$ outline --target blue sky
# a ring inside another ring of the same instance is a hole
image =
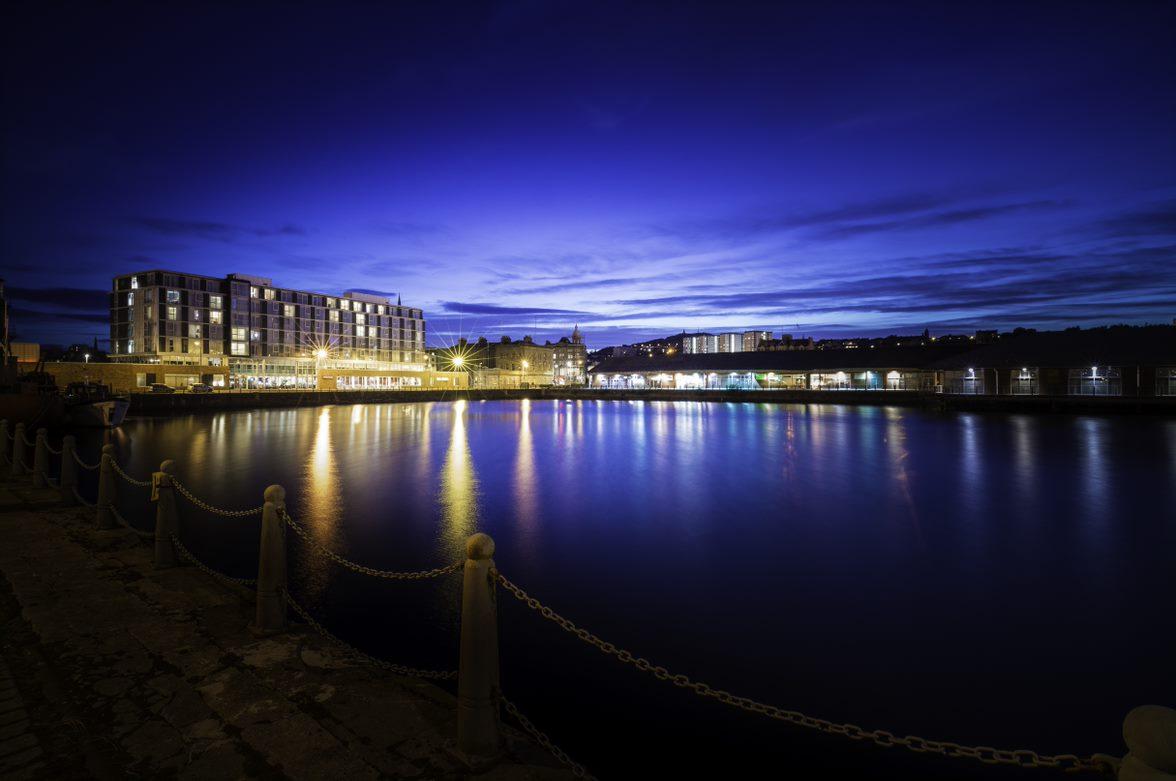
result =
[[[804,4],[515,2],[498,4],[85,6],[17,4],[5,8],[3,273],[17,336],[49,343],[106,337],[105,293],[113,275],[148,268],[268,275],[281,285],[327,291],[357,288],[395,293],[426,312],[433,345],[485,334],[557,338],[579,322],[592,348],[680,331],[767,328],[817,336],[1172,321],[1176,308],[1176,7],[1169,3]]]

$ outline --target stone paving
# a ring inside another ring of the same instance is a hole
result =
[[[0,487],[0,773],[3,779],[165,777],[183,779],[461,779],[557,781],[572,776],[523,734],[504,727],[506,748],[497,764],[472,770],[454,755],[455,697],[437,686],[356,663],[319,635],[299,629],[261,640],[247,631],[253,605],[251,592],[224,585],[191,567],[154,570],[151,550],[126,530],[96,531],[91,510],[59,507],[54,491],[34,490],[26,480],[8,478]]]

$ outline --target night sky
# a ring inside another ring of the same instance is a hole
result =
[[[151,267],[218,275],[236,271],[271,276],[278,285],[330,292],[353,288],[387,292],[425,310],[432,345],[483,334],[557,338],[579,323],[592,348],[680,331],[762,328],[819,336],[1169,321],[1176,306],[1176,2],[1043,3],[805,4],[526,2],[495,4],[250,5],[79,5],[39,2],[5,5],[4,24],[4,197],[2,262],[16,338],[52,343],[106,339],[110,277]]]

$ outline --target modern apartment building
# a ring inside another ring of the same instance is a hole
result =
[[[753,352],[757,350],[761,342],[771,340],[773,334],[769,331],[752,330],[743,332],[742,337],[742,351],[747,352]]]
[[[419,386],[426,367],[424,322],[422,310],[393,303],[386,298],[348,290],[340,296],[276,287],[271,279],[235,273],[223,278],[158,270],[114,277],[110,301],[110,360],[141,364],[166,364],[171,375],[189,377],[177,367],[188,367],[191,378],[211,377],[214,384],[222,383],[226,366],[230,384],[239,387],[315,387],[326,369],[335,388]]]

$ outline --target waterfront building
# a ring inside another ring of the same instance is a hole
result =
[[[1126,396],[1131,397],[1176,396],[1176,328],[1164,326],[1102,328],[1039,333],[1030,331],[974,339],[933,341],[901,347],[866,345],[819,350],[766,349],[762,341],[759,351],[728,354],[690,354],[661,357],[619,357],[602,361],[589,371],[591,387],[603,389],[697,389],[867,391],[918,391],[973,395]]]
[[[547,345],[553,349],[553,384],[558,385],[584,385],[586,381],[587,359],[587,351],[583,337],[576,324],[570,337],[563,337],[553,344],[547,341]]]
[[[508,336],[502,336],[498,342],[490,342],[483,337],[472,345],[471,361],[477,368],[473,371],[472,383],[474,387],[493,389],[517,389],[553,385],[555,381],[555,348],[550,345],[537,345],[530,336],[524,336],[522,340],[514,341]]]
[[[753,330],[743,332],[741,339],[742,347],[742,351],[749,352],[757,351],[761,342],[765,342],[772,339],[772,333],[769,331]]]
[[[110,297],[110,361],[144,367],[136,373],[136,386],[145,387],[156,381],[181,387],[197,382],[243,388],[310,388],[330,389],[431,387],[439,379],[429,372],[424,354],[425,323],[422,311],[381,296],[351,290],[338,295],[279,287],[268,278],[237,274],[220,277],[160,270],[115,276]]]

